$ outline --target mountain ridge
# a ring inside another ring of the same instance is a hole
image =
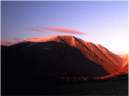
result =
[[[23,47],[29,47],[33,46],[37,43],[47,42],[52,41],[58,42],[65,43],[71,46],[72,47],[79,49],[84,56],[93,62],[96,62],[94,63],[98,64],[104,68],[109,74],[109,75],[102,77],[100,77],[101,79],[110,78],[114,76],[121,75],[119,74],[124,74],[128,73],[128,58],[124,58],[124,59],[118,55],[115,54],[110,51],[101,45],[99,44],[95,44],[91,42],[86,41],[79,39],[74,36],[69,36],[65,35],[63,36],[58,35],[56,36],[51,36],[43,38],[32,38],[26,39],[19,43],[11,45],[12,46],[16,46],[17,44],[21,44],[26,42],[30,43],[29,42],[33,44],[31,44]]]
[[[61,36],[57,35],[59,36],[54,36],[50,37],[52,36],[45,38],[32,38],[25,41],[34,42],[44,42],[49,41],[64,42],[68,44],[73,47],[78,48],[82,53],[84,55],[89,59],[94,62],[96,62],[96,63],[101,65],[102,66],[107,70],[108,70],[109,73],[112,74],[116,75],[120,73],[119,72],[123,71],[122,68],[122,64],[120,64],[124,61],[123,60],[120,56],[113,53],[101,45],[99,44],[95,44],[91,42],[86,41],[79,39],[74,36]],[[104,62],[106,64],[103,64],[103,60]],[[125,73],[127,73],[126,71]],[[113,68],[110,68],[111,67]]]

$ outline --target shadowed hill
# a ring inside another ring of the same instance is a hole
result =
[[[45,39],[29,39],[23,42],[6,47],[1,45],[2,49],[2,86],[3,86],[2,92],[7,94],[12,93],[19,92],[19,91],[24,93],[34,90],[34,91],[39,90],[46,88],[50,88],[52,84],[61,84],[65,79],[66,81],[73,80],[77,81],[81,80],[85,81],[97,78],[97,77],[110,76],[111,73],[109,71],[107,67],[108,67],[110,63],[111,68],[114,67],[111,71],[111,72],[115,72],[117,67],[116,63],[112,63],[115,62],[119,62],[121,61],[116,61],[119,57],[107,50],[100,46],[98,47],[94,44],[87,42],[82,41],[74,37],[68,36],[56,36],[58,37],[53,37]],[[110,55],[107,56],[107,53],[110,53]],[[114,57],[109,57],[109,56],[113,56]],[[109,61],[105,61],[103,60],[108,60]],[[106,63],[107,65],[105,66]]]

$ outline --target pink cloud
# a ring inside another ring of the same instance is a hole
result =
[[[56,32],[69,33],[80,35],[87,35],[85,33],[74,29],[60,26],[53,26],[55,27],[50,27],[36,28],[30,28],[30,30],[40,32],[52,31]]]
[[[7,46],[9,46],[17,43],[22,42],[25,40],[23,39],[18,38],[14,38],[10,40],[1,40],[0,45]]]
[[[60,26],[56,26],[52,27],[48,27],[36,28],[26,28],[32,31],[41,32],[50,32],[51,31],[56,32],[69,33],[80,35],[87,35],[85,33],[74,29]],[[0,46],[1,45],[7,46],[17,43],[22,42],[26,39],[16,38],[11,39],[13,40],[1,40]]]
[[[7,46],[12,44],[12,41],[2,40],[1,39],[0,45]]]

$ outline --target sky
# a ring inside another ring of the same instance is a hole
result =
[[[111,51],[116,52],[127,52],[129,49],[128,45],[127,47],[128,41],[128,2],[126,1],[91,1],[93,2],[87,1],[2,1],[1,9],[1,19],[2,23],[1,38],[3,40],[22,39],[34,37],[44,37],[52,35],[73,35],[84,40],[89,41],[100,44],[107,48]],[[76,31],[77,34],[74,34],[74,32],[70,32],[71,30]],[[48,28],[45,32],[44,28]],[[67,31],[64,32],[64,29],[67,29]],[[86,33],[84,34],[79,34],[79,32],[82,33]],[[60,31],[63,29],[63,32]]]

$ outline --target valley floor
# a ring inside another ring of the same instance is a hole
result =
[[[27,93],[25,92],[18,92],[18,94],[13,95],[15,94],[7,95],[8,96],[16,96],[14,95],[19,96],[47,96],[45,95],[50,96],[72,96],[70,95],[77,96],[83,95],[86,96],[128,96],[128,81],[127,79],[125,80],[117,80],[105,81],[99,82],[101,81],[93,82],[95,81],[90,82],[90,81],[83,83],[85,82],[80,83],[82,82],[76,83],[68,83],[54,86],[53,84],[53,86],[49,85],[40,90],[30,90],[30,93],[28,89],[27,91],[26,89]]]

